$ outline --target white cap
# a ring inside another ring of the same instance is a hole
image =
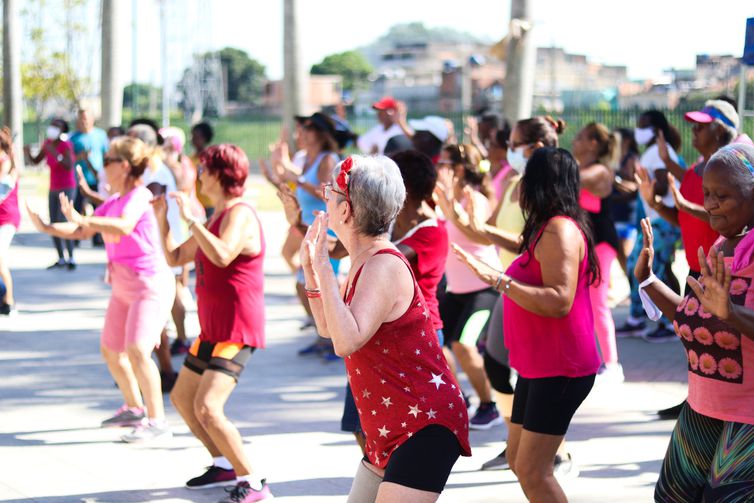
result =
[[[449,136],[449,132],[444,119],[438,116],[427,116],[422,119],[413,119],[408,121],[410,127],[416,131],[428,131],[440,141],[445,142]]]

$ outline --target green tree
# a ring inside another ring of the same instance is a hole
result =
[[[266,79],[265,74],[266,70],[265,66],[249,56],[245,51],[236,48],[226,47],[219,52],[220,60],[227,82],[227,100],[253,104],[258,103],[262,95]]]
[[[343,77],[343,89],[349,91],[365,86],[367,77],[375,70],[373,68],[362,54],[356,51],[348,51],[326,56],[320,63],[313,65],[310,71],[311,75],[339,75]]]
[[[156,110],[161,107],[162,99],[162,92],[160,87],[156,87],[149,84],[139,83],[126,85],[123,92],[123,107],[135,110],[145,111],[150,109],[153,104]]]

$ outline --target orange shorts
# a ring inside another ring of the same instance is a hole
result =
[[[256,348],[237,342],[226,342],[212,343],[196,339],[190,348],[184,364],[188,369],[201,375],[207,370],[220,372],[230,376],[237,381],[247,362]]]

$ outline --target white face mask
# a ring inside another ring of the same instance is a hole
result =
[[[513,150],[509,147],[507,151],[507,160],[510,165],[515,172],[520,175],[524,173],[526,165],[528,161],[524,155],[525,146],[521,146]]]
[[[647,128],[638,128],[634,130],[634,134],[635,140],[639,145],[645,145],[649,143],[654,137],[654,133],[653,128],[649,127]]]
[[[55,126],[49,125],[46,132],[47,139],[53,140],[57,139],[60,135],[61,133],[61,129]]]

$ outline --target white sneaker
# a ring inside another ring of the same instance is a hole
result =
[[[155,423],[147,422],[134,428],[131,432],[122,436],[121,441],[128,443],[137,443],[148,442],[160,439],[172,438],[172,432],[168,427],[167,423],[163,421],[160,423]]]

